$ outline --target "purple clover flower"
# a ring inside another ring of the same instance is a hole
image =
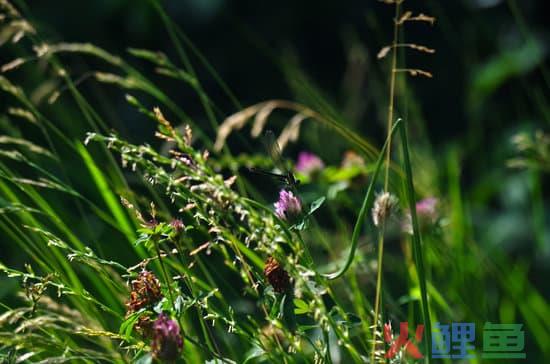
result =
[[[180,332],[180,328],[177,322],[169,318],[167,314],[161,313],[153,325],[153,338],[151,346],[153,355],[154,358],[167,361],[176,361],[180,354],[183,347],[183,340]]]
[[[300,199],[291,192],[292,191],[281,190],[279,196],[279,200],[274,204],[275,208],[275,212],[276,216],[283,220],[291,220],[299,216],[302,211],[302,207]]]
[[[437,209],[438,199],[434,197],[429,197],[416,202],[416,209],[417,213],[420,218],[425,219],[433,223],[437,220],[438,216]]]
[[[310,152],[304,151],[299,153],[297,161],[295,168],[299,172],[306,175],[309,175],[320,170],[324,168],[324,164],[322,160],[316,155]]]
[[[421,228],[425,228],[436,224],[439,218],[439,212],[437,206],[439,202],[438,198],[432,197],[428,197],[421,200],[416,203],[416,210],[419,224]],[[403,231],[412,235],[413,234],[412,219],[409,211],[405,216],[402,226]]]

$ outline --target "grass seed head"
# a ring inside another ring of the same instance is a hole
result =
[[[388,192],[383,192],[378,194],[374,203],[372,210],[372,217],[374,225],[378,227],[384,223],[392,214],[396,210],[398,203],[398,198]]]

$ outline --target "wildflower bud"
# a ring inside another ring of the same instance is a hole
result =
[[[183,221],[179,219],[175,219],[170,222],[170,225],[175,233],[179,233],[183,230],[184,226]]]
[[[126,304],[129,313],[135,312],[144,307],[150,306],[159,301],[162,297],[159,281],[151,271],[142,270],[136,279],[131,282],[132,288],[130,295],[130,299]]]
[[[384,223],[386,219],[390,217],[390,216],[397,206],[398,202],[398,198],[388,192],[384,192],[378,194],[374,203],[374,207],[372,209],[372,217],[374,225],[378,227],[379,226]]]
[[[324,165],[323,161],[316,155],[307,151],[303,151],[299,153],[296,165],[295,167],[297,171],[305,175],[311,175],[323,169]]]
[[[287,291],[290,287],[290,279],[288,274],[281,266],[273,257],[269,257],[265,262],[264,273],[268,281],[275,291],[279,293],[283,293]]]
[[[281,190],[279,196],[279,200],[274,204],[275,208],[275,212],[276,216],[283,220],[287,220],[291,221],[295,219],[300,215],[302,211],[302,207],[300,199],[291,192],[292,191]]]
[[[183,348],[183,339],[180,333],[180,328],[177,322],[169,318],[167,314],[161,313],[153,325],[153,339],[151,344],[152,354],[155,359],[164,360],[164,361],[173,362],[177,360]]]

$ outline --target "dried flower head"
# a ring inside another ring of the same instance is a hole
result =
[[[134,324],[134,328],[143,338],[148,339],[152,337],[153,335],[153,327],[154,323],[149,314],[146,314],[139,317],[135,325]]]
[[[299,172],[306,175],[311,175],[323,169],[324,165],[323,161],[316,155],[310,152],[303,151],[299,153],[297,161],[295,168]]]
[[[264,274],[268,281],[273,288],[276,292],[281,293],[287,292],[290,287],[290,279],[288,274],[279,263],[279,262],[272,257],[270,257],[265,261]]]
[[[276,216],[283,220],[292,220],[299,216],[302,211],[302,207],[300,199],[291,192],[292,191],[281,190],[279,196],[279,200],[274,204],[275,208],[275,212]]]
[[[150,306],[159,301],[162,297],[159,281],[153,273],[145,270],[142,270],[136,279],[131,282],[132,288],[130,295],[130,299],[126,304],[129,313],[135,312],[142,308]]]
[[[374,203],[372,210],[372,217],[374,225],[378,227],[384,223],[390,216],[394,211],[397,207],[398,201],[397,197],[393,195],[388,192],[383,192],[378,194]]]
[[[151,346],[153,357],[156,359],[172,362],[177,360],[183,347],[183,339],[180,333],[180,328],[177,322],[169,318],[167,314],[161,313],[153,325],[153,338]]]

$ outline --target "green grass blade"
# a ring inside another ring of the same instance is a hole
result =
[[[426,276],[424,266],[420,232],[416,210],[416,200],[412,174],[412,170],[410,161],[408,141],[407,131],[405,123],[400,123],[400,131],[402,146],[403,158],[406,180],[406,193],[410,209],[413,231],[412,241],[413,245],[413,254],[420,284],[421,298],[422,314],[425,327],[425,333],[426,337],[424,342],[425,348],[425,358],[427,363],[430,363],[431,345],[431,324],[429,307],[427,289]]]
[[[76,144],[77,149],[98,189],[106,204],[114,217],[119,224],[127,239],[132,243],[136,240],[135,229],[122,208],[118,200],[108,184],[107,180],[82,143],[78,142]]]

